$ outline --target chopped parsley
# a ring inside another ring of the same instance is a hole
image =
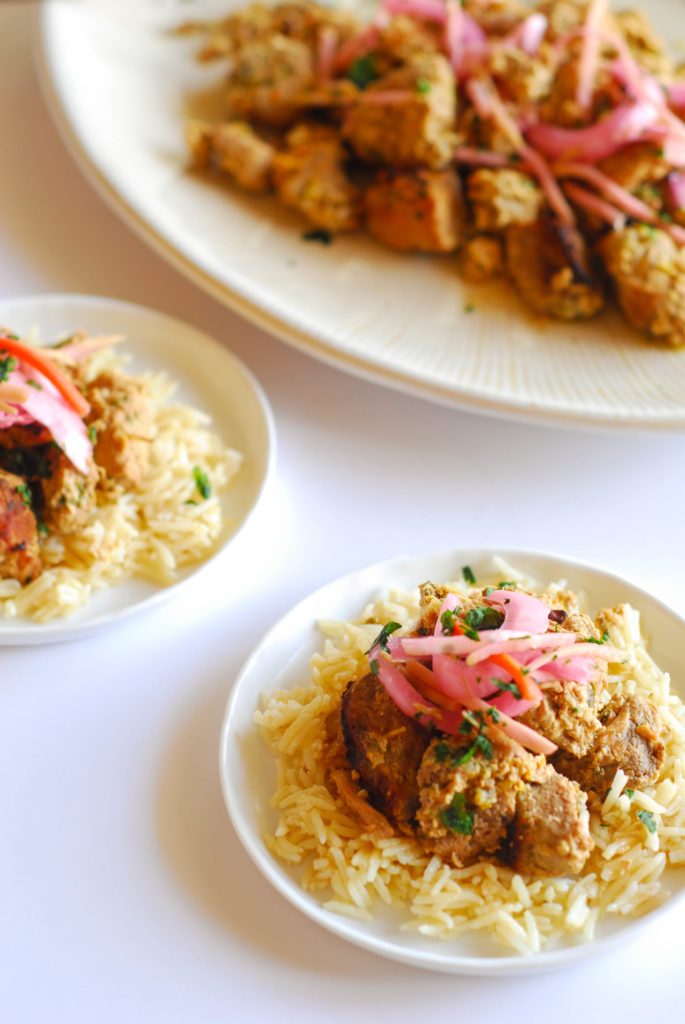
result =
[[[488,605],[480,605],[470,609],[463,615],[463,619],[469,627],[475,630],[487,630],[499,628],[504,620],[504,615],[496,609]]]
[[[508,682],[492,677],[491,682],[496,685],[499,691],[503,692],[505,691],[510,693],[517,699],[521,699],[521,694],[518,685],[514,682]]]
[[[625,794],[627,795],[629,799],[633,799],[632,798],[634,794],[634,789],[630,788],[626,788],[625,790]]]
[[[197,490],[205,501],[212,495],[212,488],[208,474],[199,466],[195,466],[193,469],[193,476]]]
[[[472,812],[467,809],[465,798],[463,793],[455,793],[449,806],[441,811],[440,816],[440,820],[445,827],[453,832],[464,835],[469,835],[473,832],[474,817]]]
[[[383,627],[369,649],[367,650],[366,654],[371,653],[377,646],[383,651],[388,652],[388,640],[391,634],[401,628],[401,624],[395,621],[391,621],[384,625]]]
[[[374,81],[380,77],[377,67],[375,58],[373,54],[366,54],[355,59],[350,66],[347,76],[359,90],[364,90]],[[417,91],[419,87],[417,82]]]
[[[593,637],[587,637],[584,642],[600,645],[606,644],[609,639],[609,633],[605,630],[599,640]]]
[[[326,229],[316,228],[305,232],[302,236],[303,240],[309,242],[314,241],[326,245],[330,245],[332,242],[332,233]]]
[[[474,585],[476,582],[476,578],[471,567],[467,565],[462,568],[462,572],[463,578],[468,585]]]
[[[48,536],[50,531],[43,519],[38,518],[37,523],[37,530],[40,535],[44,536]]]
[[[38,381],[34,379],[28,379],[26,383],[29,386],[35,389],[35,390],[42,391],[43,389],[42,385]]]
[[[646,810],[641,810],[637,812],[637,816],[643,824],[649,833],[655,833],[657,829],[657,824],[654,815],[650,812]]]
[[[19,494],[23,502],[28,508],[32,508],[32,495],[30,490],[25,483],[20,483],[15,488],[15,492]]]
[[[425,95],[431,91],[431,82],[427,79],[422,77],[417,80],[416,86],[416,90],[418,94]]]
[[[97,431],[96,426],[92,425],[88,429],[88,436],[91,444],[95,445],[97,440]]]
[[[370,660],[370,671],[373,676],[378,676],[379,672],[379,663],[377,659]]]
[[[503,580],[498,583],[498,589],[502,589],[511,588],[516,589],[516,583],[513,581]]]
[[[471,302],[464,305],[464,312],[468,314],[473,313],[476,309],[476,305]]]
[[[454,631],[454,628],[457,618],[454,611],[447,609],[442,614],[440,617],[440,621],[444,635],[452,635]]]
[[[14,356],[7,354],[7,355],[0,357],[0,382],[4,382],[8,380],[10,373],[16,369],[17,365],[17,361]]]

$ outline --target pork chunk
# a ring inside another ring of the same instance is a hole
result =
[[[575,234],[571,239],[569,229],[557,228],[549,218],[543,218],[528,226],[511,225],[506,231],[506,254],[508,270],[521,297],[536,311],[565,320],[585,319],[594,316],[604,305],[604,294],[590,272],[582,238]]]
[[[23,478],[0,469],[0,579],[16,579],[24,585],[39,576],[42,570],[42,565],[39,547],[36,519],[31,507],[31,495]]]
[[[499,239],[485,235],[476,235],[465,243],[461,252],[461,271],[463,276],[469,283],[478,284],[484,284],[502,275],[504,268],[504,256],[502,244]]]
[[[530,781],[543,778],[545,769],[544,757],[534,757],[503,737],[503,743],[493,743],[488,757],[488,746],[468,756],[475,737],[443,737],[432,741],[424,756],[419,773],[420,807],[417,816],[420,836],[427,848],[455,866],[463,867],[482,859],[492,859],[502,846],[515,813],[517,797]]]
[[[655,781],[661,770],[665,757],[663,738],[664,727],[657,708],[645,698],[633,696],[627,698],[616,696],[607,703],[600,713],[601,729],[596,733],[594,745],[583,758],[575,758],[563,751],[554,756],[555,767],[565,775],[576,780],[585,791],[594,793],[601,800],[610,787],[617,769],[622,769],[628,777],[628,785],[638,788]]]
[[[75,533],[87,523],[96,505],[96,488],[99,476],[96,466],[92,464],[86,477],[76,469],[63,452],[54,447],[49,454],[50,471],[48,476],[39,482],[42,493],[44,521],[49,529],[66,535]]]
[[[298,211],[315,227],[335,232],[352,230],[358,226],[360,217],[360,199],[358,190],[346,177],[344,169],[345,152],[336,131],[324,126],[301,124],[288,133],[287,149],[277,154],[273,164],[273,178],[278,197],[283,204]]]
[[[403,251],[418,251],[439,253],[452,252],[458,248],[461,238],[464,215],[459,178],[453,170],[437,171],[423,170],[415,173],[383,176],[366,191],[364,201],[367,224],[370,233],[390,247]]]
[[[272,146],[260,138],[246,122],[235,121],[216,124],[192,122],[187,131],[188,144],[197,167],[202,168],[213,167],[221,173],[227,175],[241,187],[251,191],[264,192],[270,188],[270,172],[275,150]]]
[[[615,287],[618,301],[624,314],[633,327],[673,347],[685,346],[685,249],[679,247],[667,233],[648,225],[635,223],[619,231],[611,231],[599,242],[598,249]]]
[[[276,34],[266,39],[255,41],[244,48],[237,54],[228,82],[227,101],[232,117],[258,121],[267,125],[282,126],[290,124],[295,118],[299,109],[298,96],[314,82],[314,64],[311,50],[305,43],[281,34]]]
[[[669,78],[673,70],[673,64],[664,43],[655,33],[646,14],[639,10],[629,9],[617,12],[615,16],[618,26],[637,62],[651,74],[661,79]]]
[[[531,176],[517,170],[481,168],[475,171],[468,177],[467,194],[472,207],[475,227],[477,231],[497,231],[512,225],[526,225],[535,222],[539,215],[544,199],[541,191]]]
[[[664,160],[662,148],[651,142],[637,142],[627,145],[611,156],[606,158],[598,164],[598,168],[628,191],[634,192],[646,184],[658,181],[666,175],[670,165]]]
[[[510,864],[515,870],[526,876],[575,876],[581,872],[594,845],[589,830],[589,814],[587,808],[587,797],[576,783],[558,773],[548,764],[541,782],[524,787],[517,795]]]
[[[88,386],[86,394],[91,407],[87,421],[95,438],[94,453],[95,461],[110,478],[136,484],[142,480],[148,470],[150,445],[153,431],[153,413],[150,399],[145,383],[116,372],[104,371]]]
[[[361,784],[368,794],[369,803],[381,812],[403,832],[411,834],[414,828],[414,819],[419,803],[417,772],[430,738],[427,731],[399,710],[375,676],[369,675],[359,681],[350,683],[343,694],[341,709],[341,725],[349,764],[358,775]]]
[[[601,727],[600,722],[590,702],[591,691],[587,685],[570,681],[546,686],[542,701],[521,716],[521,721],[552,741],[561,749],[568,751],[576,757],[582,757],[593,745],[596,734]]]
[[[417,57],[409,64],[394,70],[371,84],[343,121],[343,134],[361,159],[374,164],[386,164],[398,168],[426,167],[436,169],[446,166],[450,161],[455,141],[453,127],[456,111],[456,94],[454,73],[445,56],[437,54]],[[405,100],[384,100],[382,95],[389,92],[409,93]]]

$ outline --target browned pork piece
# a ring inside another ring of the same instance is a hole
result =
[[[522,104],[538,102],[549,93],[558,59],[555,48],[543,42],[535,57],[515,46],[501,46],[493,49],[489,63],[491,72],[506,98],[517,104]]]
[[[616,12],[615,18],[619,28],[637,62],[651,74],[663,80],[671,77],[673,70],[673,63],[662,40],[657,36],[649,23],[647,16],[640,10],[629,9]]]
[[[0,469],[0,579],[15,579],[24,584],[39,576],[42,570],[42,565],[39,548],[36,518],[31,508],[31,494],[23,478]]]
[[[639,787],[655,781],[663,765],[665,754],[663,739],[663,723],[657,708],[647,699],[635,696],[625,698],[616,696],[611,699],[599,714],[601,727],[595,735],[594,744],[585,756],[577,758],[562,750],[554,758],[555,767],[565,775],[577,781],[584,791],[593,793],[601,800],[610,787],[616,771],[621,768],[628,777],[628,785]]]
[[[634,224],[620,230],[609,232],[597,246],[606,268],[614,284],[619,304],[628,321],[637,329],[673,347],[685,345],[685,249],[679,247],[666,232],[646,224]]]
[[[46,526],[50,529],[66,535],[76,532],[86,524],[96,505],[96,488],[99,476],[96,466],[92,464],[87,477],[75,469],[65,454],[55,447],[49,451],[47,457],[50,473],[39,481],[43,499],[43,514]]]
[[[421,55],[440,52],[442,45],[441,34],[438,26],[427,22],[419,22],[407,16],[402,15],[392,18],[388,24],[381,29],[379,42],[374,51],[374,62],[379,70],[389,70],[391,66],[408,62]]]
[[[403,832],[409,834],[413,832],[415,815],[419,804],[417,775],[422,758],[430,739],[428,732],[398,709],[376,677],[370,674],[358,681],[350,683],[343,694],[341,713],[342,730],[349,766],[358,773],[360,785],[368,792],[369,802]]]
[[[149,451],[153,430],[153,411],[145,382],[127,377],[123,374],[112,371],[103,371],[83,390],[91,407],[87,422],[94,438],[94,456],[96,464],[103,468],[108,477],[132,483],[139,483],[147,471],[149,463]]]
[[[521,716],[521,721],[553,742],[561,749],[565,750],[577,757],[584,756],[593,745],[596,734],[600,728],[600,723],[593,706],[594,697],[593,692],[587,684],[567,681],[545,685],[541,702]]]
[[[240,186],[251,191],[264,192],[270,189],[270,172],[275,150],[271,145],[260,138],[246,122],[237,121],[215,124],[192,122],[187,133],[189,147],[197,167],[201,169],[211,167],[228,176]]]
[[[498,231],[512,225],[526,225],[535,222],[539,216],[544,199],[543,194],[532,177],[520,171],[512,169],[495,169],[481,168],[469,175],[467,186],[467,194],[472,208],[475,228],[479,231]]]
[[[504,270],[504,254],[502,245],[499,239],[485,235],[477,235],[464,243],[461,252],[460,268],[463,276],[468,283],[483,284],[501,276]]]
[[[487,4],[481,0],[465,0],[462,5],[469,15],[475,19],[488,34],[501,35],[505,34],[511,30],[524,18],[530,13],[528,7],[516,0],[488,0]]]
[[[351,230],[358,226],[360,217],[360,199],[358,190],[347,178],[344,171],[345,152],[337,132],[332,128],[319,125],[300,124],[287,136],[287,149],[277,154],[273,164],[273,179],[278,196],[283,204],[298,211],[315,227],[335,232]]]
[[[383,175],[365,193],[364,202],[368,231],[378,239],[390,247],[403,251],[417,251],[443,253],[456,251],[461,241],[464,212],[459,178],[453,170],[438,171],[422,170],[411,174]]]
[[[531,755],[502,735],[501,741],[475,748],[476,731],[469,737],[443,737],[432,741],[423,759],[419,773],[420,807],[417,816],[420,837],[428,849],[458,867],[465,866],[482,859],[492,859],[503,845],[516,810],[517,797],[531,782],[544,780],[546,771],[544,758]]]
[[[542,780],[535,784],[526,786],[517,794],[515,823],[511,843],[510,863],[515,870],[527,876],[574,876],[581,872],[594,845],[589,830],[589,818],[586,795],[575,782],[557,773],[551,765],[547,765]]]
[[[456,111],[456,93],[454,73],[447,59],[438,53],[414,58],[409,64],[391,71],[371,84],[363,93],[362,100],[349,111],[343,123],[342,132],[359,158],[374,164],[385,164],[398,168],[428,167],[436,169],[446,166],[450,161],[455,142],[453,128]]]
[[[313,3],[298,2],[278,4],[272,7],[261,3],[254,3],[211,26],[207,42],[200,56],[205,60],[234,56],[243,48],[257,41],[266,40],[277,34],[301,41],[314,48],[321,28],[327,26],[335,29],[340,42],[359,29],[356,19],[346,12],[331,10]]]
[[[15,450],[34,447],[50,443],[52,439],[50,432],[43,425],[36,422],[11,426],[0,430],[0,449]]]
[[[510,226],[506,233],[506,254],[508,271],[519,293],[526,303],[538,312],[566,320],[583,319],[594,316],[604,305],[604,295],[590,270],[582,237],[572,229],[556,225],[550,217],[541,217],[535,224],[528,226]]]
[[[665,161],[662,148],[651,142],[636,142],[626,146],[613,155],[599,162],[598,167],[621,186],[631,192],[635,192],[646,184],[657,182],[668,174],[669,164]]]
[[[229,112],[233,118],[243,118],[275,126],[289,125],[296,117],[299,109],[298,96],[314,83],[314,63],[312,52],[306,43],[281,34],[275,34],[265,39],[260,39],[244,47],[237,53],[229,75],[227,97]]]

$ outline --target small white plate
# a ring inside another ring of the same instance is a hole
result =
[[[474,289],[460,279],[454,257],[409,256],[389,251],[361,233],[337,238],[330,247],[302,242],[303,224],[270,197],[254,196],[189,171],[182,125],[207,107],[207,92],[226,75],[222,62],[201,66],[195,59],[200,39],[172,37],[169,29],[187,20],[210,20],[246,4],[246,0],[158,0],[154,3],[126,0],[54,0],[37,6],[37,61],[46,99],[65,141],[95,187],[134,230],[182,272],[221,301],[303,351],[357,375],[446,404],[521,419],[579,426],[685,430],[685,354],[649,343],[632,331],[613,308],[590,322],[565,323],[533,317],[504,283]],[[652,0],[648,16],[665,38],[682,17],[682,0]],[[369,5],[367,0],[344,0],[347,6]]]
[[[323,645],[316,624],[319,619],[349,619],[358,617],[364,606],[394,586],[412,590],[420,580],[460,578],[461,566],[468,564],[481,576],[490,564],[493,552],[464,550],[394,559],[368,567],[331,583],[304,599],[269,631],[241,670],[230,697],[223,726],[220,756],[220,772],[224,796],[231,819],[247,852],[271,884],[297,908],[325,928],[359,946],[392,959],[422,967],[455,974],[496,975],[535,972],[562,966],[627,940],[685,896],[685,871],[666,870],[662,882],[671,896],[662,906],[638,919],[603,919],[594,942],[564,945],[536,955],[483,955],[483,943],[474,933],[445,941],[400,931],[401,916],[379,907],[372,922],[357,922],[324,909],[320,900],[300,887],[296,872],[271,856],[262,837],[273,825],[276,816],[268,803],[275,789],[275,764],[252,719],[262,696],[277,688],[295,687],[310,677],[309,659]],[[496,552],[517,568],[544,583],[564,577],[572,589],[584,591],[593,609],[626,601],[638,608],[657,663],[672,674],[673,686],[683,698],[682,651],[685,647],[685,622],[668,607],[633,584],[600,569],[561,557],[508,549]]]
[[[232,542],[253,513],[263,493],[275,461],[275,432],[272,413],[263,391],[251,372],[223,345],[189,325],[159,312],[106,298],[74,295],[45,295],[0,301],[0,323],[23,335],[37,329],[42,341],[83,329],[91,333],[122,334],[127,338],[120,351],[133,357],[129,365],[133,372],[164,371],[179,385],[176,395],[180,400],[211,415],[213,427],[226,444],[245,455],[239,473],[221,497],[225,525],[217,547],[208,560],[179,571],[177,582],[164,588],[135,578],[97,591],[87,604],[69,617],[43,624],[26,619],[0,618],[0,645],[34,644],[61,641],[87,635],[168,599]]]

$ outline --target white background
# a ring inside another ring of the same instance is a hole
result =
[[[82,178],[48,119],[32,69],[29,29],[31,3],[0,0],[0,293],[5,296],[46,292],[96,293],[139,302],[183,318],[223,340],[259,376],[273,404],[279,435],[278,473],[267,502],[235,550],[172,603],[111,633],[70,645],[0,651],[0,1021],[4,1024],[106,1024],[110,1022],[359,1021],[467,1020],[493,1022],[682,1019],[683,925],[672,914],[630,946],[555,975],[501,981],[452,978],[401,967],[363,952],[320,930],[272,892],[240,848],[223,809],[217,770],[219,732],[224,705],[238,667],[269,624],[309,591],[344,572],[392,555],[456,546],[523,546],[550,550],[598,563],[632,578],[684,610],[683,445],[681,437],[581,434],[475,418],[371,386],[314,363],[245,323],[184,281],[119,223]]]

